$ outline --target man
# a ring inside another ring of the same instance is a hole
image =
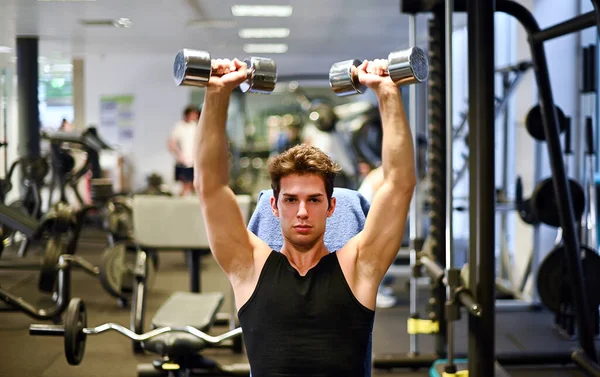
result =
[[[207,86],[203,109],[196,135],[195,156],[195,187],[199,196],[212,252],[231,282],[253,377],[288,376],[364,376],[368,342],[372,330],[378,286],[400,247],[409,207],[416,180],[412,139],[399,90],[385,73],[387,61],[364,62],[358,69],[359,80],[373,90],[378,96],[384,131],[383,146],[383,165],[384,181],[374,198],[363,230],[339,250],[329,253],[323,240],[327,218],[333,214],[337,201],[332,196],[334,179],[339,167],[319,149],[305,145],[296,146],[273,159],[269,166],[274,196],[271,202],[272,211],[280,220],[284,243],[280,252],[272,251],[266,243],[247,230],[233,191],[228,186],[228,154],[225,130],[228,105],[232,90],[247,78],[246,64],[236,60],[213,60],[213,73]]]
[[[193,165],[194,159],[193,155],[194,143],[194,137],[200,112],[197,106],[189,105],[184,109],[183,116],[183,120],[178,121],[175,125],[168,142],[169,151],[172,153],[176,160],[175,173],[175,180],[181,182],[182,186],[180,196],[193,193],[193,186],[194,172]]]

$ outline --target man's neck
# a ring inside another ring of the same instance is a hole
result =
[[[330,253],[329,252],[322,241],[308,250],[304,250],[297,248],[285,241],[280,253],[285,255],[292,266],[297,270],[299,274],[303,276],[321,260],[321,258]]]

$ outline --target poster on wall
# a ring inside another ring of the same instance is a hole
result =
[[[108,139],[119,145],[123,149],[129,149],[134,138],[134,123],[133,103],[134,97],[131,95],[122,95],[118,96],[101,96],[100,113],[101,132]]]

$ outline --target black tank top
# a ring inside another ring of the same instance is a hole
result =
[[[285,255],[273,251],[266,261],[253,294],[238,313],[253,377],[364,377],[368,345],[374,322],[374,311],[363,306],[355,297],[345,279],[335,252],[325,256],[305,276],[301,276],[291,265]]]

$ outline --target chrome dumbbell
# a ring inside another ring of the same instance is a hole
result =
[[[424,51],[416,46],[409,49],[393,52],[388,55],[388,68],[386,73],[391,77],[392,81],[399,86],[403,86],[426,81],[428,77],[429,69],[429,65],[427,57]],[[367,87],[359,82],[357,68],[363,61],[354,59],[338,62],[333,64],[329,72],[329,79],[330,85],[334,92],[339,96],[345,96],[364,93]]]
[[[189,86],[206,87],[211,76],[216,74],[212,72],[212,61],[209,52],[199,50],[183,49],[178,52],[175,58],[174,65],[174,77],[175,81],[178,86]],[[251,57],[244,60],[248,68],[248,73],[247,80],[240,85],[241,91],[268,94],[274,90],[277,79],[277,68],[275,63],[271,58]]]

